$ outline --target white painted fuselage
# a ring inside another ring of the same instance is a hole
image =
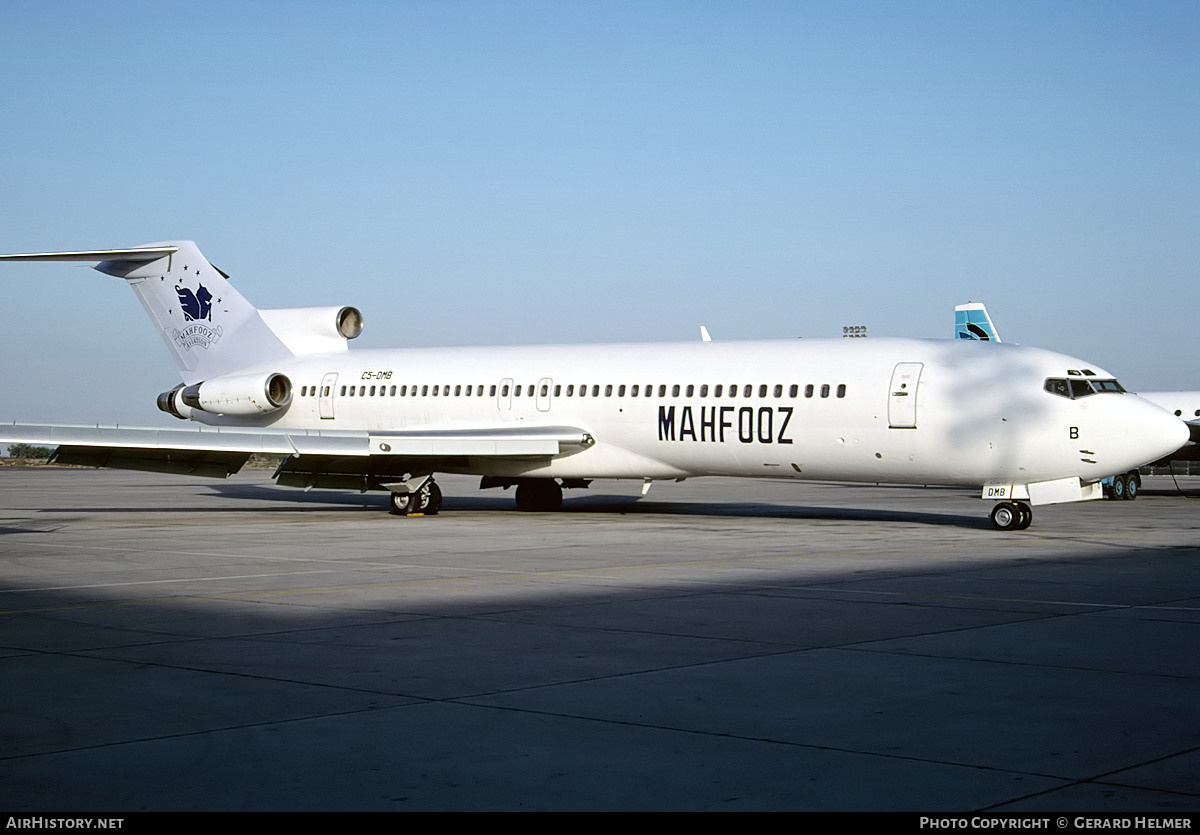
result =
[[[549,458],[461,457],[438,467],[444,471],[531,478],[678,478],[708,475],[941,484],[1030,483],[1075,476],[1085,481],[1139,466],[1182,440],[1178,421],[1138,398],[1116,392],[1072,400],[1045,391],[1045,381],[1084,367],[1108,377],[1094,366],[1069,356],[1021,346],[935,340],[820,340],[366,350],[289,358],[246,369],[246,373],[282,373],[291,380],[295,395],[285,408],[253,418],[194,412],[192,418],[211,424],[362,432],[568,426],[586,431],[595,443]]]

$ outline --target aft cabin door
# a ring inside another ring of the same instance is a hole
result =
[[[896,364],[891,380],[888,405],[889,428],[917,428],[916,415],[918,384],[924,363],[914,362],[905,362]]]
[[[338,373],[328,373],[322,378],[321,388],[319,394],[319,414],[321,419],[334,419],[334,394]]]

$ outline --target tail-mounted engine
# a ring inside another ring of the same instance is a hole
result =
[[[299,308],[259,310],[259,316],[294,355],[347,351],[347,341],[358,337],[363,329],[363,318],[359,309],[349,306],[337,307]]]
[[[190,418],[192,410],[227,415],[255,415],[274,411],[289,405],[294,389],[289,378],[279,372],[265,375],[258,374],[221,377],[188,386],[179,386],[158,396],[157,403],[159,409],[182,419]]]

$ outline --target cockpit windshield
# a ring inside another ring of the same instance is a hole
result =
[[[1044,387],[1046,392],[1070,399],[1077,399],[1099,393],[1124,393],[1125,389],[1114,379],[1088,379],[1076,377],[1077,378],[1047,378]]]

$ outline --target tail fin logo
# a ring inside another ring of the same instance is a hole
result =
[[[212,294],[201,284],[195,292],[177,284],[175,289],[185,321],[196,323],[188,325],[181,330],[172,329],[171,335],[176,344],[185,351],[195,347],[208,348],[219,340],[224,330],[219,325],[215,327],[200,323],[204,320],[212,322]]]
[[[201,283],[195,293],[186,287],[176,286],[175,290],[179,298],[181,309],[187,321],[193,321],[202,319],[211,321],[211,309],[212,295]]]

